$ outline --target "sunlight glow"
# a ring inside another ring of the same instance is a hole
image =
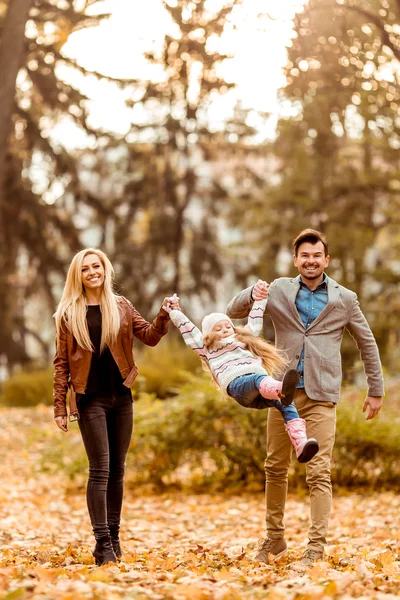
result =
[[[238,100],[243,107],[269,113],[276,113],[278,109],[276,97],[278,88],[284,84],[282,70],[286,57],[286,46],[290,40],[293,14],[300,10],[305,0],[287,0],[281,3],[274,0],[243,0],[242,6],[234,8],[232,19],[218,44],[220,51],[230,54],[232,58],[225,60],[221,68],[221,73],[227,81],[237,83],[237,88],[233,96],[216,100],[213,110],[215,119],[221,121]],[[157,66],[149,65],[144,56],[145,51],[157,51],[161,49],[165,33],[173,34],[173,25],[160,0],[105,0],[96,6],[96,12],[110,12],[112,16],[98,27],[79,31],[72,35],[63,48],[63,54],[75,59],[84,67],[115,78],[134,79],[159,79],[161,74]],[[126,98],[118,85],[98,80],[94,77],[85,77],[69,68],[58,68],[58,76],[78,87],[90,98],[90,125],[125,135],[129,129],[132,118],[132,109],[128,109],[125,104]],[[211,11],[224,5],[224,0],[207,0],[207,8]],[[275,126],[273,119],[270,132],[264,131],[265,135],[271,134]]]

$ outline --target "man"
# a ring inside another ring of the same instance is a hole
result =
[[[226,312],[232,318],[243,318],[247,316],[254,301],[268,296],[267,311],[272,320],[276,336],[276,345],[287,352],[290,368],[297,368],[300,377],[294,400],[300,416],[306,421],[307,435],[317,439],[321,449],[306,466],[306,480],[309,487],[311,519],[308,545],[300,562],[307,567],[322,558],[326,541],[332,494],[330,465],[335,435],[336,408],[341,386],[341,360],[340,347],[345,327],[350,332],[360,351],[369,388],[363,407],[367,420],[375,417],[381,408],[384,391],[382,369],[377,345],[368,323],[360,309],[356,294],[340,285],[324,273],[329,264],[328,246],[323,233],[307,228],[293,241],[294,263],[300,274],[294,278],[279,277],[269,286],[262,281],[238,294],[230,303]],[[270,410],[268,415],[266,473],[266,517],[267,535],[256,557],[257,561],[268,563],[271,554],[275,560],[287,552],[283,521],[292,448],[279,411]]]

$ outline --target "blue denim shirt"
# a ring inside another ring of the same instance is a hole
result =
[[[296,308],[306,329],[308,328],[315,319],[321,312],[328,302],[327,277],[324,272],[323,280],[319,286],[313,291],[311,291],[299,276],[300,287],[295,302]],[[304,345],[303,347],[297,369],[299,373],[300,377],[297,388],[304,388]]]

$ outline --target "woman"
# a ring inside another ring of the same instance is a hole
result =
[[[89,461],[89,478],[87,488],[87,505],[96,542],[93,554],[98,565],[114,562],[122,556],[119,538],[120,519],[122,503],[125,461],[131,438],[133,423],[133,409],[130,388],[137,375],[132,349],[133,335],[148,346],[155,346],[167,332],[169,316],[162,308],[151,324],[144,320],[128,300],[113,293],[113,268],[107,256],[100,250],[89,248],[77,253],[70,264],[62,297],[55,314],[57,333],[54,384],[54,416],[57,427],[67,432],[67,417],[66,398],[68,387],[70,388],[70,420],[78,420],[80,430]]]

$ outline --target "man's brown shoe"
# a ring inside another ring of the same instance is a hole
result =
[[[324,555],[322,551],[318,551],[311,549],[306,549],[302,556],[302,557],[299,564],[306,566],[313,566],[315,562],[319,560],[323,560],[324,559]]]
[[[282,538],[276,540],[272,539],[266,538],[260,545],[258,553],[255,558],[255,561],[259,562],[263,562],[267,564],[271,564],[271,562],[275,562],[277,560],[287,552],[287,546],[286,541]],[[270,555],[272,556],[270,561]]]

